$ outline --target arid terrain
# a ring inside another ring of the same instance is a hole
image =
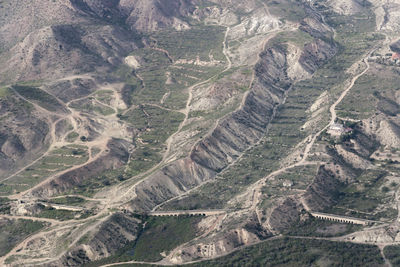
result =
[[[66,0],[0,0],[0,266],[148,266],[153,265],[226,266],[400,266],[400,0]]]

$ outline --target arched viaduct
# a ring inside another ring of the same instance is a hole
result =
[[[155,216],[159,217],[166,216],[211,216],[225,214],[229,211],[225,210],[177,210],[175,211],[155,211],[146,213],[149,216]],[[358,218],[343,216],[310,211],[310,213],[314,218],[325,220],[338,222],[343,223],[363,225],[370,225],[378,221],[367,220]]]
[[[152,216],[210,216],[224,214],[227,212],[224,210],[178,210],[176,211],[160,211],[148,212],[147,215]]]
[[[353,224],[366,225],[370,225],[374,223],[376,223],[376,221],[362,219],[350,217],[329,214],[317,212],[310,212],[310,214],[314,217],[319,219],[333,221],[343,223]]]

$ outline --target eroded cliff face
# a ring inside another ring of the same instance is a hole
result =
[[[283,103],[286,95],[290,90],[292,84],[311,75],[338,52],[338,48],[335,43],[326,41],[326,37],[332,34],[330,28],[322,23],[322,19],[305,20],[301,27],[316,38],[300,50],[291,44],[281,44],[268,46],[259,56],[259,61],[255,67],[256,80],[239,110],[222,119],[211,133],[195,145],[190,154],[190,159],[204,169],[211,171],[211,176],[205,178],[212,179],[236,159],[248,148],[258,142],[266,133],[268,125],[274,116],[276,107]],[[301,214],[305,209],[303,205],[297,198],[283,197],[274,206],[266,218],[249,211],[233,213],[222,219],[217,232],[197,242],[172,253],[168,257],[172,263],[180,263],[200,257],[206,259],[227,253],[239,246],[250,244],[263,239],[274,233],[287,230],[295,223],[302,219]],[[322,203],[333,201],[320,191],[325,189],[316,182],[314,187],[308,191],[319,192],[311,197],[318,203],[317,198],[321,195]],[[137,186],[137,190],[145,191],[146,186],[148,191],[157,190],[157,195],[163,195],[163,190],[158,187],[150,189],[147,185],[160,174],[156,173],[150,177],[146,182]],[[323,180],[330,178],[335,179],[331,172],[321,167],[316,178]],[[131,210],[139,210],[144,207],[137,198],[131,202]],[[341,183],[335,180],[327,182],[332,184],[331,189],[326,189],[330,192],[337,190],[336,186]],[[169,191],[166,199],[175,195]],[[148,204],[145,208],[152,208]],[[158,204],[157,199],[153,206]]]
[[[204,182],[213,178],[250,146],[255,144],[265,132],[267,126],[273,115],[275,107],[284,100],[285,93],[290,87],[290,82],[285,73],[286,67],[286,60],[285,49],[281,47],[271,47],[260,55],[260,61],[256,67],[257,81],[247,96],[242,107],[236,111],[222,119],[211,133],[201,141],[196,144],[188,157],[175,162],[152,175],[134,189],[137,196],[131,203],[131,210],[147,210]],[[278,79],[282,82],[277,83]]]
[[[266,46],[254,68],[255,78],[250,89],[239,108],[222,118],[207,135],[195,144],[187,156],[168,164],[148,177],[137,185],[132,192],[133,199],[123,208],[135,212],[149,211],[158,205],[214,178],[245,152],[248,148],[254,145],[267,133],[267,129],[276,112],[277,107],[282,104],[294,83],[313,74],[319,67],[337,52],[336,45],[319,39],[315,39],[304,47],[293,48],[293,44],[274,44]],[[207,258],[226,253],[238,247],[256,242],[271,235],[271,230],[277,231],[288,228],[291,223],[297,221],[302,208],[301,204],[292,199],[286,199],[272,211],[274,218],[268,223],[272,229],[267,229],[258,222],[256,214],[247,214],[238,222],[234,222],[237,218],[233,216],[226,221],[230,223],[229,229],[221,226],[222,232],[217,238],[182,249],[183,253],[174,261],[178,262],[200,257]],[[129,156],[129,143],[119,140],[114,140],[108,144],[109,152],[101,154],[97,159],[86,165],[67,172],[33,190],[32,195],[38,197],[47,197],[68,191],[84,183],[86,179],[93,179],[105,170],[118,168],[127,163]],[[120,227],[112,223],[97,230],[95,236],[88,244],[77,246],[63,257],[63,264],[81,264],[108,256],[127,242],[135,239],[136,228],[123,230],[124,234],[108,247],[102,235]],[[82,96],[76,92],[77,81],[68,80],[55,83],[49,87],[51,91],[65,101]],[[86,88],[81,95],[89,94],[94,86],[94,80],[78,80]],[[316,32],[327,31],[326,26],[319,26],[320,21],[315,20],[309,28]],[[101,3],[87,3],[87,7],[92,9]],[[292,69],[296,63],[302,74]],[[72,94],[67,94],[61,90],[65,86]],[[283,219],[282,214],[291,214]],[[111,5],[110,9],[116,9],[116,5]],[[126,222],[127,226],[137,222]],[[96,16],[105,16],[97,13]],[[117,53],[116,58],[121,57]]]
[[[335,55],[337,51],[337,47],[323,40],[317,39],[316,41],[308,44],[304,47],[304,52],[299,60],[302,66],[310,73],[314,72],[323,64],[329,59]]]
[[[136,197],[131,202],[129,209],[134,210],[150,210],[159,204],[213,178],[233,162],[247,149],[257,143],[266,132],[267,126],[274,116],[276,108],[284,101],[285,97],[291,86],[296,80],[288,77],[288,59],[290,50],[286,44],[277,44],[268,47],[259,55],[259,61],[255,67],[255,80],[250,90],[239,109],[221,119],[213,130],[202,140],[193,147],[188,158],[179,160],[153,174],[135,188]],[[298,63],[311,74],[338,51],[335,44],[316,39],[315,41],[305,46]],[[309,27],[315,28],[315,24]]]
[[[113,207],[113,216],[94,229],[88,224],[90,234],[84,244],[75,243],[56,265],[82,265],[111,255],[137,237],[141,221],[134,219],[133,214],[121,214],[117,209],[138,213],[149,211],[164,203],[214,179],[268,134],[268,128],[295,83],[310,77],[337,53],[338,47],[333,40],[333,31],[316,11],[304,5],[308,17],[296,23],[291,22],[289,31],[285,22],[273,16],[256,1],[212,1],[218,5],[199,9],[198,1],[183,0],[119,1],[70,0],[61,2],[69,12],[80,19],[82,25],[64,18],[54,25],[34,29],[10,50],[5,62],[10,62],[4,70],[10,81],[33,79],[52,79],[41,88],[59,98],[60,114],[72,116],[58,121],[53,127],[55,138],[62,145],[75,119],[79,127],[77,144],[97,149],[92,143],[79,142],[81,136],[91,141],[108,134],[106,122],[116,122],[112,134],[119,133],[104,146],[100,153],[90,157],[88,162],[51,177],[23,197],[46,198],[61,194],[68,194],[100,178],[103,172],[125,168],[134,150],[133,144],[144,140],[133,140],[136,129],[123,127],[120,118],[137,107],[120,95],[129,87],[128,94],[135,90],[142,91],[139,87],[115,83],[107,87],[116,77],[104,78],[113,71],[129,67],[127,82],[147,83],[164,75],[159,73],[149,79],[136,70],[155,58],[129,54],[143,44],[143,53],[163,53],[163,57],[171,57],[162,49],[137,40],[137,31],[149,33],[163,29],[185,30],[190,27],[189,19],[203,19],[224,26],[230,25],[226,33],[222,54],[231,59],[226,70],[218,73],[226,76],[209,87],[206,101],[201,89],[197,90],[185,109],[177,110],[188,117],[171,141],[176,147],[168,149],[161,163],[148,171],[115,187],[105,189],[93,198],[102,197],[108,193],[118,196],[115,200],[108,196],[100,215],[109,214],[109,207]],[[355,180],[361,171],[372,168],[370,157],[381,144],[393,148],[399,147],[399,105],[388,96],[379,98],[379,110],[383,119],[377,117],[373,123],[365,123],[351,138],[351,143],[330,145],[319,151],[328,163],[320,167],[311,184],[294,190],[305,190],[304,201],[284,194],[272,199],[265,210],[257,210],[257,190],[252,191],[252,200],[246,199],[246,204],[224,216],[207,217],[208,223],[216,226],[205,235],[171,253],[167,258],[174,264],[201,258],[205,259],[228,253],[242,246],[253,244],[272,235],[282,233],[302,218],[306,208],[317,211],[323,211],[336,204],[341,188]],[[13,99],[6,99],[4,103],[0,101],[0,120],[4,119],[11,126],[0,132],[0,164],[9,166],[19,161],[32,160],[33,154],[40,154],[49,142],[52,131],[50,125],[55,119],[48,120],[38,109],[21,108],[21,112],[8,117],[1,110],[11,112]],[[191,76],[193,70],[201,73],[208,67],[222,67],[223,59],[215,61],[211,52],[205,65],[187,66],[168,58],[172,69],[194,68],[183,74],[189,79],[197,80],[201,86],[208,86],[209,80]],[[114,101],[126,104],[112,106],[116,114],[103,116],[101,121],[94,110],[77,111],[63,110],[75,99],[76,106],[85,106],[103,101],[107,106]],[[213,110],[231,100],[234,94],[235,108],[211,118],[191,116],[209,108]],[[299,143],[291,160],[298,162],[304,147],[310,142],[313,132],[309,129],[301,128],[311,134]],[[147,104],[170,112],[172,108],[163,104],[171,92],[166,92],[161,101]],[[278,42],[267,42],[262,39],[275,29]],[[322,107],[332,100],[326,90],[317,108]],[[179,85],[169,72],[166,79],[169,86]],[[264,45],[262,53],[249,59],[243,59]],[[110,98],[101,100],[95,93],[99,88]],[[55,253],[49,248],[42,258],[48,258]],[[241,12],[253,15],[239,21]],[[243,47],[254,41],[255,45],[243,52]],[[18,132],[17,126],[26,128],[28,134]],[[136,61],[128,65],[127,54]],[[36,240],[37,251],[41,250],[40,240]],[[284,192],[289,186],[279,184]],[[213,101],[212,105],[200,105],[208,101]],[[238,45],[241,38],[250,38]],[[294,39],[300,36],[308,41]],[[239,60],[230,55],[237,53]],[[186,80],[179,86],[188,85]],[[142,109],[144,116],[150,116]]]

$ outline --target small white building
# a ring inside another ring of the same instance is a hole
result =
[[[351,132],[352,129],[351,128],[347,128],[343,125],[338,123],[333,123],[329,128],[327,132],[331,135],[334,136],[340,136],[345,133]]]
[[[343,132],[344,132],[344,126],[341,124],[338,123],[334,123],[330,126],[330,130],[334,131]]]
[[[283,180],[283,186],[289,188],[293,186],[293,182],[289,180],[285,180],[284,182]]]

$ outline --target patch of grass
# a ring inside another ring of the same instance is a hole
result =
[[[10,207],[11,209],[10,203],[10,199],[6,198],[4,198],[0,197],[0,214],[9,214],[10,212]]]
[[[0,220],[0,256],[4,256],[17,244],[25,239],[29,235],[38,231],[43,228],[45,224],[41,222],[37,222],[30,220],[24,220],[21,219],[17,220]]]
[[[68,210],[56,209],[49,207],[45,207],[43,206],[41,211],[34,216],[45,218],[54,219],[63,221],[68,220],[74,219],[77,214],[78,216],[79,212],[73,211]]]
[[[284,20],[295,21],[299,21],[307,16],[307,14],[303,5],[301,1],[291,0],[263,0],[268,6],[269,9],[271,13]]]
[[[7,87],[0,87],[0,97],[6,97],[9,93],[9,88]]]
[[[160,153],[161,151],[162,150],[158,149],[151,148],[147,146],[143,146],[143,147],[136,149],[131,155],[131,160],[129,163],[129,167],[127,172],[128,176],[135,176],[150,169],[162,160],[162,157]]]
[[[362,229],[362,226],[353,224],[343,224],[335,222],[321,220],[311,217],[304,221],[298,221],[293,224],[288,230],[284,232],[285,235],[298,236],[308,236],[327,237],[340,236],[354,232]]]
[[[92,210],[88,210],[76,211],[64,209],[58,209],[40,204],[40,212],[39,212],[34,215],[36,217],[53,219],[63,221],[75,219],[84,219],[94,214]]]
[[[40,89],[35,87],[27,86],[16,85],[12,87],[15,91],[23,97],[37,104],[41,107],[47,110],[54,112],[63,112],[63,113],[67,112],[63,105],[54,97],[46,92]]]
[[[113,99],[113,94],[114,94],[112,90],[100,90],[96,92],[95,96],[97,100],[107,105],[110,105]]]
[[[52,199],[48,201],[48,202],[56,204],[65,205],[81,205],[86,202],[85,199],[78,197],[73,197],[68,196],[64,197],[61,197]]]
[[[44,81],[42,80],[30,80],[28,81],[24,81],[18,82],[18,85],[30,87],[41,87],[44,83]]]
[[[143,132],[139,136],[143,143],[150,144],[153,146],[158,146],[164,143],[170,135],[174,133],[178,128],[179,124],[183,121],[184,117],[182,113],[177,112],[173,112],[156,107],[152,106],[143,106],[129,112],[125,115],[120,118],[126,121]]]
[[[74,142],[79,136],[80,135],[76,132],[73,132],[69,133],[66,137],[66,141],[69,142]]]
[[[89,177],[84,180],[78,185],[68,193],[74,194],[78,194],[87,196],[91,196],[98,191],[98,189],[113,185],[122,181],[127,178],[125,171],[125,167],[122,168],[106,170],[100,174]]]
[[[276,35],[269,43],[270,47],[276,44],[291,43],[296,45],[300,48],[301,48],[306,44],[311,42],[315,39],[307,33],[303,31],[299,30],[295,30],[297,31],[282,32]]]
[[[132,254],[134,260],[149,261],[157,261],[162,259],[161,252],[167,252],[181,244],[193,239],[197,235],[196,225],[202,218],[184,217],[151,217],[147,222],[145,229],[136,242],[136,244],[132,251],[127,251]]]

